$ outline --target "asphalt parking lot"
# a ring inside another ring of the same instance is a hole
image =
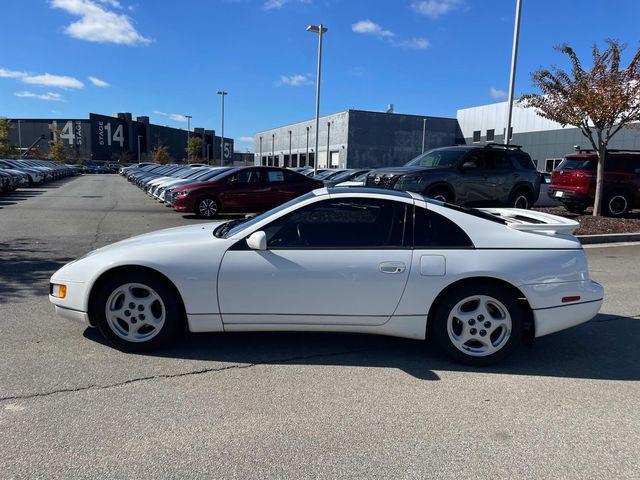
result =
[[[606,300],[600,315],[587,324],[538,340],[532,349],[525,348],[499,366],[478,370],[451,363],[431,346],[408,340],[361,335],[293,333],[204,334],[191,337],[170,349],[150,355],[125,354],[108,347],[94,331],[55,316],[47,298],[48,276],[63,264],[95,248],[135,234],[198,221],[168,210],[116,175],[78,177],[0,197],[0,466],[1,478],[141,478],[481,478],[638,478],[640,474],[640,295],[640,246],[613,246],[588,249],[592,276],[606,287]]]

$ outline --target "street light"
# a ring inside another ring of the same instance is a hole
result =
[[[190,119],[193,117],[190,115],[185,115],[185,117],[187,121],[187,163],[190,163],[190,153],[189,149],[190,131]]]
[[[259,165],[263,165],[262,150],[262,144],[263,138],[261,135],[259,138],[259,153],[260,161]]]
[[[222,90],[217,92],[217,94],[221,96],[221,166],[223,166],[224,158],[224,97],[229,93],[223,90]]]
[[[317,173],[318,150],[319,140],[319,122],[320,100],[321,69],[322,45],[323,34],[329,30],[320,23],[319,25],[309,25],[306,29],[307,31],[318,34],[318,47],[317,70],[316,93],[316,116],[315,121],[316,129],[315,146],[314,169],[314,175],[318,174]]]
[[[142,135],[137,135],[137,145],[138,159],[138,163],[141,163],[141,143],[140,141],[142,137]]]
[[[275,139],[275,135],[276,134],[272,133],[272,156],[271,158],[272,166],[277,166],[275,163],[274,143]]]
[[[520,24],[521,4],[521,0],[516,0],[516,9],[514,29],[510,75],[509,83],[508,104],[507,119],[505,133],[505,139],[504,143],[509,146],[510,142],[510,135],[514,95],[514,89],[516,70]]]
[[[308,125],[306,128],[306,149],[305,166],[308,165],[310,165],[309,154],[309,132],[310,128]]]
[[[288,159],[289,166],[293,166],[292,155],[292,132],[293,131],[289,130],[289,161]],[[284,167],[286,168],[287,167],[286,162],[285,163]]]

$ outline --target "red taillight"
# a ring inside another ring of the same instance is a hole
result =
[[[566,297],[562,297],[562,303],[567,303],[579,301],[581,297],[579,296],[568,296]]]

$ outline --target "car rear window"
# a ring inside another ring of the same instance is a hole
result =
[[[595,158],[565,158],[556,168],[556,170],[595,170],[596,162]]]

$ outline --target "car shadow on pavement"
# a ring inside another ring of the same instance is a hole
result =
[[[21,202],[41,195],[52,189],[55,189],[79,177],[67,177],[42,185],[38,185],[31,187],[22,187],[12,192],[7,192],[0,195],[0,209],[7,206],[17,204]]]
[[[432,343],[384,336],[334,333],[260,332],[195,334],[171,347],[145,354],[160,357],[231,363],[240,367],[257,364],[282,365],[317,365],[398,369],[420,380],[439,380],[442,372],[472,372],[517,375],[612,380],[640,380],[640,317],[630,317],[601,314],[589,323],[561,332],[537,339],[532,348],[522,347],[500,364],[481,368],[470,367],[449,361]],[[96,329],[87,329],[84,336],[100,343],[106,342]]]
[[[50,275],[74,258],[66,256],[61,257],[56,253],[48,251],[46,244],[35,246],[31,239],[13,239],[4,245],[0,251],[0,304],[12,302],[29,295],[46,295],[48,291],[48,282]]]

